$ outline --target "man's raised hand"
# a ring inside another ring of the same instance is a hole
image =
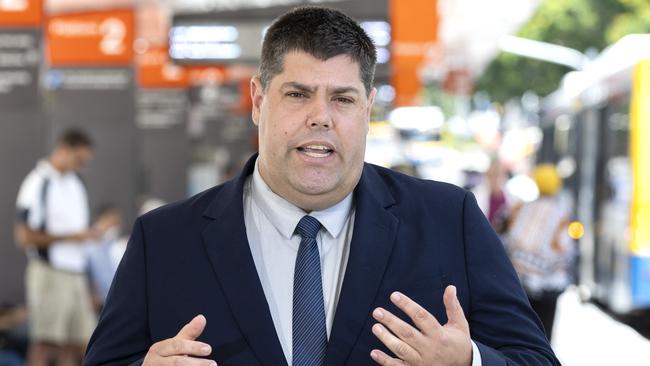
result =
[[[403,294],[395,291],[390,297],[391,301],[401,310],[409,316],[415,325],[415,328],[381,307],[373,310],[373,317],[379,322],[371,328],[375,336],[399,358],[394,358],[377,349],[371,350],[371,358],[380,365],[389,366],[407,365],[414,366],[449,365],[470,366],[472,362],[472,348],[468,322],[465,317],[461,306],[456,296],[456,287],[448,286],[445,291],[443,299],[446,310],[448,321],[445,325],[441,325],[435,317],[415,302]]]
[[[179,333],[175,336],[156,343],[151,346],[143,362],[143,366],[217,366],[216,361],[197,358],[192,356],[207,356],[211,354],[212,350],[210,345],[195,340],[201,335],[206,325],[207,321],[203,315],[197,315],[179,331]]]

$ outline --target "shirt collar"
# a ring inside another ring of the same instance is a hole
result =
[[[260,175],[257,161],[256,161],[251,184],[251,192],[253,200],[275,228],[287,239],[291,238],[300,219],[306,214],[303,210],[289,202],[280,196],[273,192]],[[309,214],[318,220],[331,236],[336,238],[340,235],[352,209],[352,192],[342,200],[333,206],[323,210],[317,211],[313,211]]]
[[[42,159],[37,163],[38,169],[39,169],[49,176],[62,177],[68,175],[65,173],[63,173],[58,170],[52,165],[48,159]]]

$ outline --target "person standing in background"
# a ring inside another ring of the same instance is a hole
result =
[[[551,338],[558,297],[572,281],[572,265],[575,252],[574,247],[566,231],[568,220],[568,210],[560,198],[559,194],[562,187],[562,181],[555,167],[550,164],[541,164],[533,170],[532,177],[539,189],[540,197],[535,201],[524,203],[514,208],[510,217],[505,241],[508,252],[532,306],[542,321],[548,338]]]
[[[88,246],[88,262],[87,271],[91,284],[94,305],[97,310],[101,310],[105,301],[115,273],[126,248],[126,244],[127,238],[123,237],[122,232],[123,217],[119,209],[112,205],[105,205],[99,210],[93,228],[104,234],[96,241],[96,245]]]
[[[488,168],[485,172],[482,182],[475,187],[469,188],[476,196],[479,206],[486,216],[492,227],[500,234],[502,234],[505,226],[505,221],[508,211],[508,202],[504,188],[506,179],[506,171],[502,163],[497,157],[493,157]]]
[[[27,352],[28,336],[27,338],[27,311],[25,307],[21,305],[16,305],[7,303],[0,305],[0,366],[25,366],[24,358]]]
[[[29,315],[29,331],[30,343],[27,362],[31,366],[50,365],[53,360],[57,366],[78,365],[84,351],[85,345],[91,334],[96,323],[96,316],[92,307],[85,271],[87,263],[86,246],[87,240],[97,238],[98,234],[89,228],[89,211],[86,189],[77,172],[89,162],[93,152],[91,139],[81,130],[69,129],[61,135],[50,155],[39,162],[22,183],[17,198],[17,221],[15,225],[15,239],[18,246],[26,251],[28,258],[26,273],[26,292]]]
[[[503,218],[504,213],[507,209],[507,202],[504,190],[505,182],[505,174],[504,169],[500,161],[494,158],[486,174],[486,178],[488,182],[489,192],[489,206],[487,218],[490,223],[494,228],[498,228]]]

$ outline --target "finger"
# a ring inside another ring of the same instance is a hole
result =
[[[448,319],[448,323],[454,325],[466,325],[467,323],[462,307],[457,297],[457,290],[455,286],[449,285],[445,290],[443,297],[443,301],[445,306],[446,312]]]
[[[426,346],[424,336],[420,331],[385,309],[378,308],[373,311],[373,317],[390,330],[393,334],[412,347],[419,353],[423,346]]]
[[[217,363],[215,361],[190,357],[180,356],[176,356],[165,359],[165,363],[170,365],[177,366],[217,366]]]
[[[371,357],[374,361],[380,365],[385,366],[402,366],[406,365],[404,361],[390,357],[383,352],[375,349],[370,352]]]
[[[439,330],[442,326],[435,317],[425,309],[407,296],[397,291],[391,294],[390,299],[397,307],[410,317],[416,326],[423,334],[428,335]]]
[[[398,338],[382,325],[380,324],[375,324],[372,328],[373,334],[390,350],[400,359],[406,361],[412,361],[417,360],[420,358],[418,353],[408,344]]]
[[[204,329],[207,323],[206,319],[201,313],[195,317],[180,330],[176,337],[179,337],[183,339],[194,340],[200,336]]]
[[[163,357],[176,356],[207,356],[211,354],[211,348],[208,344],[201,342],[183,339],[176,337],[157,343],[153,351],[157,354]]]

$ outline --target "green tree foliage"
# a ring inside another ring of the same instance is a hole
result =
[[[635,33],[650,33],[650,1],[646,0],[545,0],[530,21],[519,31],[518,36],[565,46],[584,52],[590,49],[600,51],[626,34]],[[571,69],[563,66],[505,53],[501,53],[487,68],[477,83],[477,90],[487,91],[494,101],[504,102],[514,97],[518,97],[530,89],[539,95],[546,95],[557,88],[562,76]]]
[[[629,10],[616,16],[608,28],[606,34],[606,38],[609,43],[613,43],[625,35],[635,33],[650,33],[650,1],[646,0],[618,0]]]

